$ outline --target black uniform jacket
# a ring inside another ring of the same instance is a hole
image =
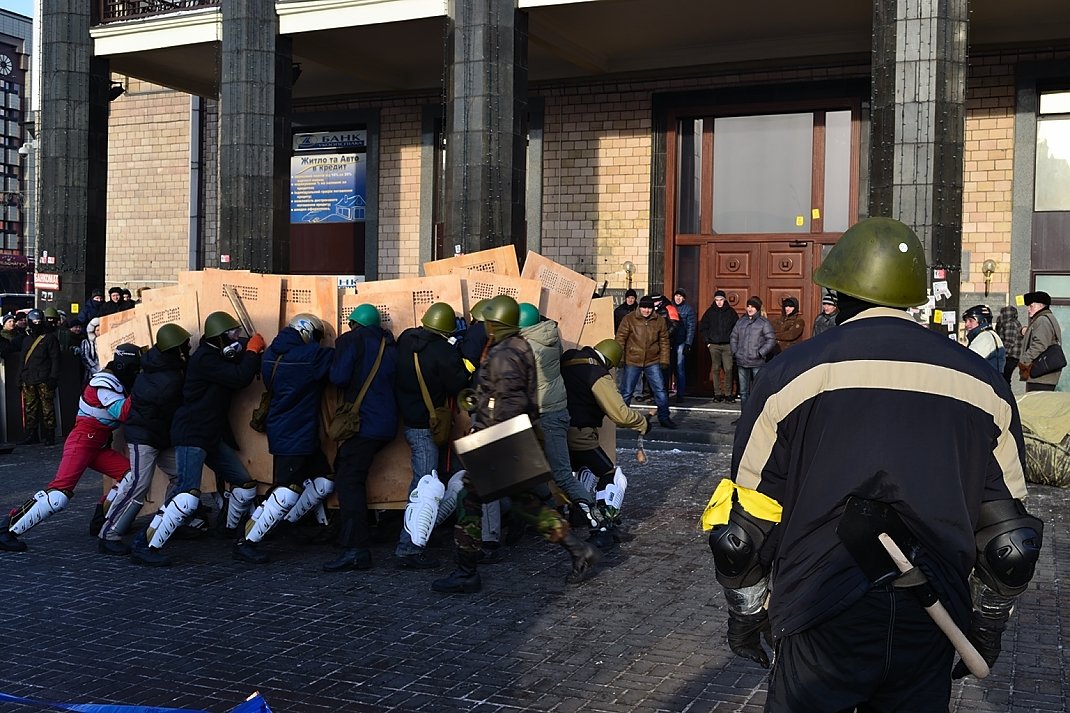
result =
[[[892,504],[922,546],[914,561],[924,570],[959,624],[964,626],[969,610],[968,576],[973,567],[976,548],[974,536],[981,502],[1025,496],[1023,437],[1016,403],[1003,376],[958,344],[918,324],[903,311],[873,307],[818,338],[804,342],[783,353],[760,372],[736,430],[732,463],[733,481],[777,500],[783,507],[782,522],[774,531],[770,615],[774,637],[788,635],[808,628],[848,607],[871,586],[840,541],[836,529],[846,498],[851,494]]]
[[[135,382],[131,394],[131,408],[124,426],[124,434],[128,443],[151,446],[157,449],[167,448],[170,444],[170,431],[173,417],[182,400],[182,393],[185,371],[185,362],[178,354],[171,352],[162,352],[153,346],[141,359],[141,372]]]
[[[219,349],[202,340],[189,359],[183,391],[183,400],[174,417],[171,430],[172,444],[176,446],[194,446],[209,450],[215,447],[221,440],[237,450],[238,446],[230,426],[230,407],[235,393],[250,385],[260,369],[261,354],[244,351],[232,359],[225,358]]]

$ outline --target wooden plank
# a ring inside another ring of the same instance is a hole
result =
[[[215,311],[224,311],[233,315],[233,310],[223,290],[224,284],[236,289],[258,332],[270,343],[278,333],[282,309],[282,276],[236,271],[208,270],[204,272],[198,302],[201,314],[205,316]],[[264,388],[262,381],[257,379],[247,388],[235,395],[232,403],[230,416],[232,429],[240,447],[239,456],[254,479],[265,484],[272,484],[273,460],[268,450],[266,435],[249,428],[249,418],[254,408],[259,404]]]
[[[191,345],[200,341],[201,325],[198,306],[197,293],[190,290],[178,291],[171,299],[143,303],[140,307],[144,309],[147,319],[149,332],[154,341],[156,332],[163,324],[172,323],[180,325],[191,334]]]
[[[521,277],[537,280],[542,285],[543,291],[540,312],[558,323],[564,349],[573,348],[579,344],[584,324],[596,285],[595,281],[534,252],[528,251]]]
[[[375,305],[382,315],[382,326],[397,338],[404,330],[418,325],[428,307],[435,302],[444,302],[451,305],[458,316],[463,306],[462,282],[459,275],[441,275],[443,276],[377,281],[358,284],[352,291],[348,290],[342,296],[341,319],[346,319],[353,308],[360,304],[369,303]],[[339,324],[340,330],[346,326]]]
[[[470,271],[464,275],[462,280],[464,296],[463,315],[469,315],[472,306],[481,299],[488,299],[504,294],[514,298],[518,303],[527,302],[539,306],[541,299],[542,287],[540,283],[534,280],[476,271]]]
[[[323,344],[327,346],[332,346],[339,333],[339,304],[340,298],[336,276],[298,275],[284,275],[282,286],[282,309],[280,329],[299,313],[310,313],[319,317],[324,323],[327,330]]]
[[[581,346],[593,346],[604,339],[611,339],[615,337],[613,326],[614,301],[612,297],[593,298],[585,318],[579,341]]]
[[[96,345],[102,369],[110,361],[115,349],[119,344],[130,343],[140,346],[149,346],[152,342],[146,316],[146,308],[142,305],[135,305],[136,308],[101,317]]]
[[[521,276],[517,260],[516,252],[514,246],[504,246],[499,248],[495,248],[424,263],[424,275],[429,276],[435,276],[453,274],[463,274],[471,270],[492,273],[506,276],[517,277]]]

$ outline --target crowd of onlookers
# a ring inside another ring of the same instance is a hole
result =
[[[694,344],[705,344],[711,357],[710,378],[715,402],[745,402],[758,371],[776,355],[805,338],[807,325],[795,296],[782,299],[780,315],[767,317],[762,300],[755,295],[747,299],[741,315],[729,302],[724,290],[716,290],[712,303],[698,320],[684,289],[677,289],[670,298],[660,294],[640,297],[630,288],[614,313],[617,340],[625,352],[618,380],[622,396],[627,400],[654,401],[662,427],[674,428],[668,401],[682,402],[687,392],[686,367]],[[1021,369],[1019,362],[1029,343],[1031,328],[1021,324],[1016,306],[1003,306],[997,319],[986,305],[978,305],[963,312],[966,346],[988,360],[1010,382],[1016,369],[1031,391],[1053,386],[1059,377],[1036,378]],[[1050,321],[1042,319],[1050,313],[1050,297],[1041,291],[1025,295],[1036,351],[1041,351],[1058,337],[1044,338],[1042,333]],[[838,301],[836,293],[824,292],[810,335],[814,338],[837,325]]]

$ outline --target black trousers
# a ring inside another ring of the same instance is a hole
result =
[[[808,630],[783,638],[777,642],[775,663],[771,674],[765,711],[772,713],[876,713],[880,712],[947,713],[950,697],[953,647],[910,591],[886,587],[873,590],[841,614]]]
[[[338,450],[335,462],[335,492],[338,496],[341,528],[337,542],[343,547],[367,549],[370,543],[366,482],[371,465],[376,455],[389,441],[355,436],[343,442]]]

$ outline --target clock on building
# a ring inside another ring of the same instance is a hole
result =
[[[14,67],[11,57],[6,54],[0,54],[0,75],[6,76],[11,74]]]

